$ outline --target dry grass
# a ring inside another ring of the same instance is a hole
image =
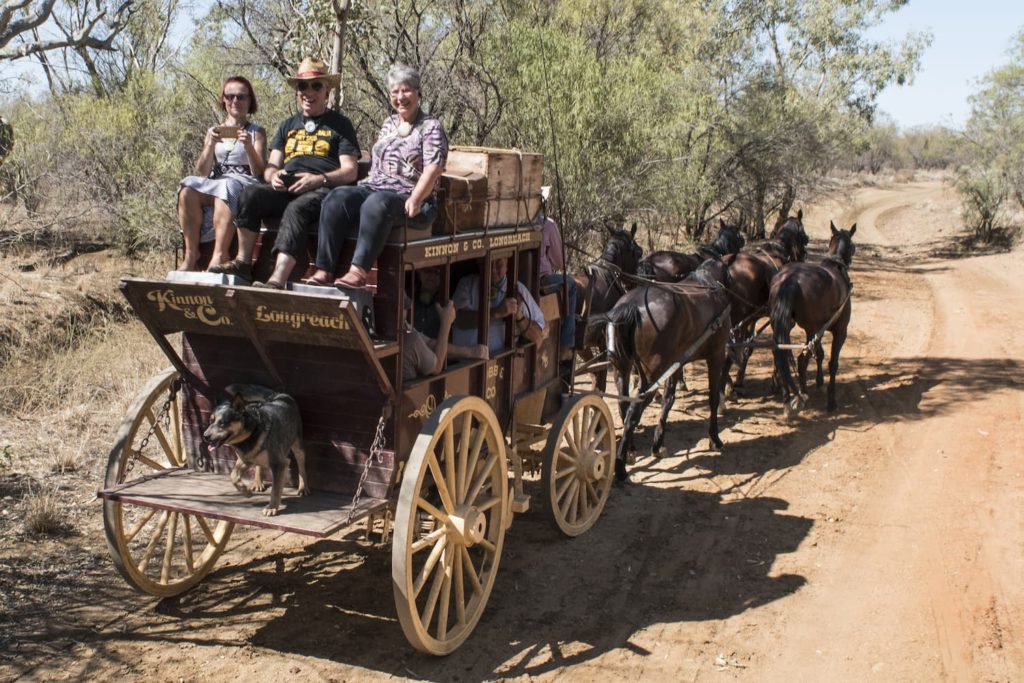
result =
[[[37,492],[30,489],[27,495],[27,503],[24,522],[26,531],[33,535],[56,535],[63,532],[65,527],[64,518],[60,510],[58,488],[48,492]]]

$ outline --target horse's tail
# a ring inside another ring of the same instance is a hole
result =
[[[607,349],[609,358],[632,361],[636,356],[635,333],[640,320],[641,313],[639,308],[635,303],[629,302],[615,306],[609,313],[596,316],[588,323],[588,337],[597,333],[603,327],[606,335]]]
[[[791,339],[790,332],[791,328],[794,323],[793,313],[795,301],[799,290],[796,280],[788,280],[783,282],[779,289],[771,311],[771,321],[773,332],[774,352],[773,352],[777,377],[782,384],[786,395],[798,393],[793,380],[790,367],[791,354],[789,350],[779,348],[779,344],[790,344]]]

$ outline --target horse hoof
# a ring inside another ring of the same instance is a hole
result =
[[[732,400],[736,394],[734,387],[731,385],[727,385],[727,386],[723,393],[723,399]]]
[[[653,458],[660,459],[667,457],[668,453],[666,446],[661,446],[652,450],[651,455]]]
[[[798,396],[794,396],[785,403],[784,411],[787,419],[795,418],[799,412],[801,407],[801,403]]]

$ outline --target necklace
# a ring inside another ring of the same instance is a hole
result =
[[[408,121],[403,121],[397,126],[396,133],[399,137],[406,137],[411,134],[412,130],[412,126]]]
[[[313,134],[317,128],[317,124],[315,120],[310,119],[305,122],[304,127],[305,131],[309,134]]]

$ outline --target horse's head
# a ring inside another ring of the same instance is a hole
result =
[[[638,265],[643,253],[642,247],[634,240],[637,229],[637,224],[633,223],[631,231],[606,227],[610,236],[602,254],[602,259],[614,265],[627,274],[636,274]]]
[[[718,233],[715,239],[711,245],[712,250],[723,256],[737,253],[742,249],[745,244],[745,239],[740,231],[736,226],[727,224],[724,219],[719,218],[720,225]]]
[[[795,217],[786,217],[780,212],[780,219],[772,233],[771,237],[779,241],[783,246],[788,255],[790,261],[804,261],[806,257],[806,249],[809,239],[802,222],[803,213],[801,208]]]
[[[849,230],[842,230],[837,228],[834,223],[830,221],[831,236],[829,246],[829,255],[842,261],[846,266],[850,266],[857,247],[853,242],[852,238],[856,230],[856,223],[853,224]]]

